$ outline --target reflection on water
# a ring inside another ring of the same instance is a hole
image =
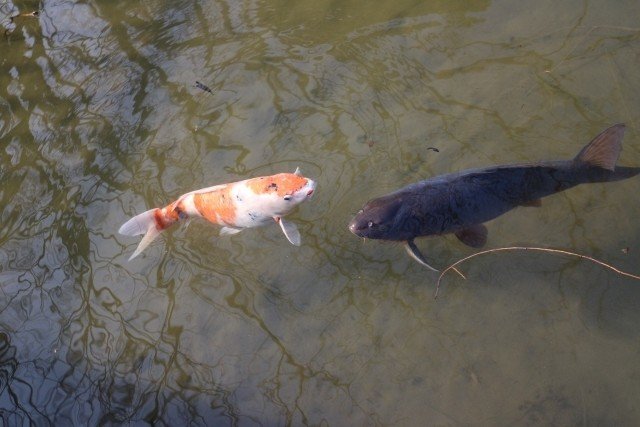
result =
[[[640,389],[637,361],[640,288],[634,283],[591,265],[541,254],[515,254],[477,259],[463,266],[470,280],[445,279],[442,300],[432,301],[434,276],[409,259],[398,245],[358,241],[345,225],[366,200],[424,177],[469,167],[526,160],[568,158],[601,129],[619,120],[629,126],[621,163],[640,165],[638,47],[637,8],[612,1],[597,5],[573,2],[524,10],[508,2],[365,2],[287,1],[207,2],[187,1],[113,2],[44,0],[36,17],[9,18],[35,10],[31,2],[0,3],[3,36],[0,51],[0,410],[3,424],[86,424],[159,421],[168,424],[413,424],[415,419],[429,419],[432,424],[637,424],[640,413],[633,403]],[[199,222],[168,233],[133,263],[125,261],[138,241],[115,234],[125,219],[195,188],[294,169],[297,165],[319,184],[314,198],[290,217],[301,229],[303,246],[291,247],[275,225],[220,238],[215,227]],[[638,179],[620,183],[579,188],[547,200],[541,209],[521,209],[489,224],[489,246],[525,243],[579,250],[638,273],[639,229],[636,219]],[[418,242],[435,263],[442,266],[470,252],[452,238],[443,237]],[[194,86],[197,80],[211,88],[211,94]]]

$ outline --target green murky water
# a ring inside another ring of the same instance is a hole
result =
[[[535,253],[510,253],[476,258],[462,266],[469,280],[446,276],[440,300],[432,300],[436,276],[408,258],[400,245],[358,240],[345,225],[366,200],[416,180],[464,168],[538,159],[570,158],[593,136],[615,121],[628,123],[622,164],[640,165],[640,2],[538,2],[525,7],[511,1],[152,1],[8,1],[0,3],[0,262],[0,425],[48,425],[154,422],[167,425],[497,425],[536,424],[637,425],[640,421],[640,284],[585,261]],[[134,262],[126,261],[139,240],[117,235],[117,228],[131,216],[197,188],[296,168],[318,181],[318,192],[289,218],[300,227],[303,246],[290,246],[276,225],[219,238],[216,227],[199,222],[169,232]],[[563,248],[597,257],[631,272],[640,273],[639,178],[615,184],[584,186],[544,200],[542,209],[522,208],[488,224],[490,247],[521,244]],[[442,267],[473,252],[449,235],[417,242],[435,265]],[[193,87],[196,79],[211,87],[212,94]],[[39,10],[39,16],[10,17]]]

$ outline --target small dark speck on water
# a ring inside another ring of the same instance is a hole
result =
[[[361,143],[368,145],[369,147],[373,147],[376,143],[377,142],[370,138],[369,138],[367,134],[363,134],[358,137],[358,142]]]
[[[198,81],[196,81],[195,86],[195,87],[210,93],[213,94],[212,90],[209,87]]]
[[[439,152],[439,149],[438,149],[434,147],[428,147],[427,150],[431,150],[435,152]]]

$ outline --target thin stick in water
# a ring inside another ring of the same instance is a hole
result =
[[[587,260],[611,270],[618,274],[637,280],[640,280],[640,276],[625,272],[616,268],[611,265],[592,257],[564,250],[536,247],[513,246],[511,247],[504,247],[485,250],[472,254],[455,262],[443,270],[438,279],[434,299],[437,299],[441,283],[443,277],[449,270],[453,270],[457,271],[456,266],[472,258],[482,255],[490,253],[508,251],[535,251],[568,255]]]

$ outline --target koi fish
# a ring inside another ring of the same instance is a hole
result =
[[[358,213],[349,224],[349,230],[359,237],[405,242],[405,249],[416,261],[433,270],[414,243],[415,237],[454,233],[459,240],[474,248],[482,247],[487,241],[487,230],[483,223],[493,219],[519,206],[541,206],[540,199],[584,183],[610,182],[630,178],[640,173],[640,167],[616,166],[621,149],[625,128],[624,124],[617,124],[601,132],[571,160],[543,162],[528,164],[502,165],[481,169],[470,170],[439,176],[412,184],[389,194],[369,201]]]
[[[130,236],[145,234],[129,260],[133,259],[143,251],[159,234],[179,221],[194,218],[203,218],[222,227],[220,235],[233,235],[247,228],[265,225],[273,221],[279,224],[286,238],[294,245],[299,246],[301,241],[299,232],[295,224],[286,221],[283,217],[299,204],[311,196],[317,184],[312,180],[302,176],[298,167],[294,173],[281,173],[276,175],[253,178],[237,182],[218,185],[186,193],[165,207],[152,209],[133,217],[119,228],[119,234]]]

